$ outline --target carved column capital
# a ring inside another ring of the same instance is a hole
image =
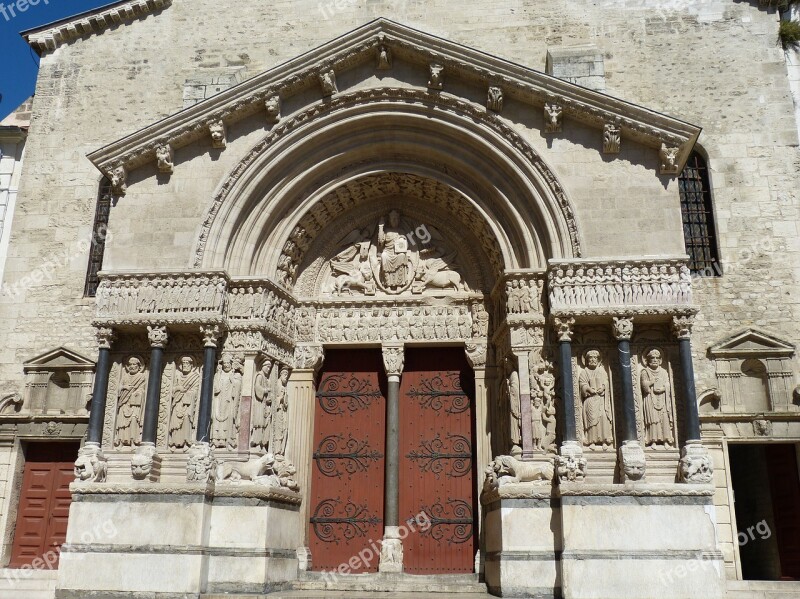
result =
[[[620,317],[613,317],[613,335],[618,341],[631,339],[633,331],[633,318],[629,316],[624,316]]]
[[[168,331],[166,326],[148,326],[148,338],[151,348],[163,348],[167,345],[169,337]]]
[[[694,320],[694,316],[673,316],[672,323],[672,329],[673,333],[677,339],[689,339],[691,336]]]
[[[200,325],[200,332],[203,337],[204,347],[212,347],[216,348],[222,333],[219,325]]]
[[[465,348],[466,357],[472,369],[485,368],[487,359],[487,345],[484,343],[466,343]]]
[[[555,317],[553,323],[559,341],[571,342],[574,331],[575,318],[571,317],[567,317],[565,318]]]
[[[403,345],[382,345],[382,351],[384,366],[387,376],[399,376],[402,374],[404,366],[404,349]]]
[[[324,358],[324,348],[320,345],[300,345],[295,348],[294,356],[295,368],[299,370],[318,370],[322,365]]]
[[[96,330],[96,336],[99,349],[110,349],[116,338],[116,333],[112,327],[98,327]]]

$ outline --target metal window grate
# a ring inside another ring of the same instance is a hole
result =
[[[99,283],[98,274],[102,268],[106,237],[112,199],[111,182],[105,177],[100,184],[92,237],[84,294],[88,297],[94,297]]]
[[[720,276],[722,271],[718,255],[708,173],[705,162],[699,154],[693,153],[690,157],[678,180],[686,251],[689,256],[689,268],[694,273],[701,273],[707,276]]]

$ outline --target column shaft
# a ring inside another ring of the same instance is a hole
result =
[[[157,435],[158,420],[160,401],[161,382],[163,365],[163,355],[164,351],[162,347],[152,347],[151,352],[150,367],[146,399],[142,438],[142,442],[155,444]]]
[[[105,347],[101,347],[99,351],[91,403],[89,422],[87,436],[87,442],[100,445],[102,442],[103,429],[110,369],[111,364],[110,357],[110,348]]]
[[[314,443],[315,387],[315,370],[293,370],[288,381],[287,390],[289,402],[288,411],[288,422],[290,434],[287,441],[286,458],[297,468],[297,478],[303,498],[300,508],[301,518],[304,527],[305,545],[309,544],[308,533],[309,505],[311,498],[311,490]]]
[[[216,346],[207,345],[204,349],[204,361],[198,418],[196,440],[201,443],[208,443],[210,439],[211,418],[212,412],[213,387],[216,362]]]
[[[386,411],[386,446],[385,469],[385,497],[384,520],[385,526],[399,526],[399,399],[400,379],[399,375],[389,375]]]
[[[623,394],[624,436],[624,441],[637,440],[636,414],[631,365],[631,357],[630,340],[621,338],[618,342],[618,353],[621,377],[621,383]]]
[[[701,435],[698,410],[696,396],[695,381],[691,351],[691,342],[689,338],[679,338],[679,349],[682,372],[686,433],[686,443],[700,442]]]
[[[563,431],[564,436],[562,441],[577,441],[573,382],[571,341],[562,339],[560,342],[560,354],[561,382],[562,386],[561,393],[563,405],[562,409],[564,426]]]

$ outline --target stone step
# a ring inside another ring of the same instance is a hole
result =
[[[728,581],[727,588],[726,599],[795,599],[800,597],[800,582],[780,581]]]
[[[201,595],[201,599],[352,599],[424,599],[432,595],[428,592],[363,592],[341,591],[306,591],[297,590],[293,591],[278,591],[266,595],[258,594],[241,595],[235,594],[226,594],[222,595],[212,594]],[[488,599],[493,596],[483,591],[482,593],[439,593],[435,595],[436,599]]]
[[[57,572],[49,570],[24,570],[0,569],[0,599],[53,599],[56,584]]]
[[[294,581],[291,586],[293,590],[306,591],[379,592],[379,593],[396,592],[437,594],[444,593],[486,593],[486,585],[479,582],[477,575],[471,574],[422,575],[392,574],[325,575],[321,573],[304,573],[300,580]]]

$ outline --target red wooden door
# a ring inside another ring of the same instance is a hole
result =
[[[370,350],[336,350],[327,352],[317,388],[314,431],[314,460],[311,491],[310,546],[314,570],[331,571],[345,564],[348,573],[378,572],[380,545],[383,534],[385,427],[385,381],[380,350]]]
[[[68,485],[74,480],[73,465],[78,453],[79,445],[63,443],[28,444],[25,453],[25,464],[11,558],[10,567],[22,567],[51,551],[56,552],[65,541],[71,496]],[[47,557],[47,562],[52,564],[57,562],[57,553]]]
[[[780,557],[781,575],[782,580],[800,580],[800,484],[795,444],[775,444],[766,446],[766,452],[774,517],[776,529],[775,533]]]
[[[474,571],[474,559],[477,539],[475,521],[477,510],[474,483],[473,411],[474,397],[474,376],[466,361],[463,349],[455,348],[419,349],[407,348],[400,390],[400,523],[416,522],[403,542],[405,572],[412,574],[470,573]],[[430,523],[426,531],[421,525]]]

